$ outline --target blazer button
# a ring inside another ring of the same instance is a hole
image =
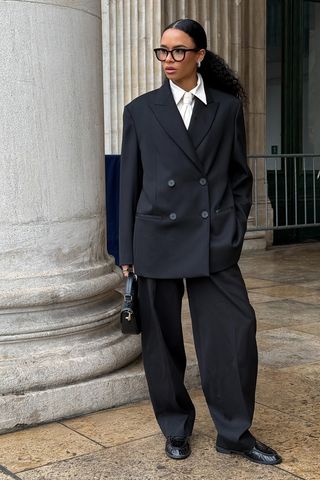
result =
[[[201,215],[203,219],[204,217],[204,219],[208,218],[209,215],[207,211],[202,211]]]
[[[171,220],[175,220],[176,218],[176,214],[174,213],[170,213],[169,217]]]
[[[168,186],[170,187],[174,187],[175,185],[175,181],[172,179],[171,178],[168,182]]]
[[[199,181],[200,185],[205,186],[207,184],[207,180],[205,178],[201,178]]]

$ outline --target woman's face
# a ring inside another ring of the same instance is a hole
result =
[[[173,58],[171,53],[169,53],[164,61],[162,61],[162,67],[167,78],[170,79],[179,85],[187,82],[196,78],[197,67],[197,63],[203,60],[205,53],[205,49],[202,49],[196,52],[192,51],[185,52],[184,60],[180,61],[175,61]],[[178,29],[173,28],[165,31],[162,36],[160,47],[168,50],[179,49],[190,49],[197,48],[192,38],[184,32]]]

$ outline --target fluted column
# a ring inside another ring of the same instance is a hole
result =
[[[100,1],[66,0],[0,1],[0,29],[1,33],[0,80],[0,224],[0,431],[86,412],[121,402],[106,386],[110,373],[133,360],[140,352],[140,338],[123,336],[118,328],[121,297],[114,289],[120,284],[121,275],[112,258],[105,253],[105,210],[101,18]]]
[[[122,115],[124,105],[139,95],[160,86],[162,82],[161,64],[153,58],[153,49],[158,45],[161,34],[161,0],[120,0],[114,1],[102,0],[103,27],[104,89],[105,113],[105,152],[109,154],[116,154],[120,152],[122,129]]]

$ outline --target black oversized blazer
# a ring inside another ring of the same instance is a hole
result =
[[[242,104],[233,96],[211,88],[206,88],[207,105],[196,98],[189,129],[186,129],[173,98],[168,80],[161,87],[137,98],[124,108],[124,126],[121,159],[120,190],[120,264],[133,264],[137,275],[153,278],[183,278],[207,276],[211,273],[225,269],[238,261],[241,251],[251,204],[252,174],[247,164],[245,131]]]

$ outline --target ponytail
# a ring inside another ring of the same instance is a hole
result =
[[[230,94],[240,99],[241,101],[245,102],[246,98],[245,92],[239,80],[236,75],[223,59],[218,55],[208,50],[206,50],[205,56],[198,71],[202,75],[205,85]]]

